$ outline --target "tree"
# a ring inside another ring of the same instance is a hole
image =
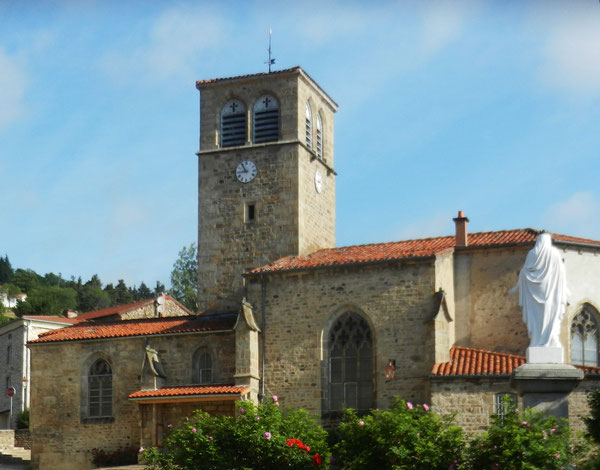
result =
[[[56,286],[40,286],[30,291],[26,301],[18,303],[15,309],[15,313],[20,317],[24,315],[46,315],[59,316],[66,310],[72,310],[76,308],[77,304],[77,292],[71,288],[64,288]]]
[[[111,306],[111,299],[108,293],[102,290],[102,289],[91,284],[86,284],[77,291],[77,308],[79,312],[87,312],[107,308]]]
[[[10,281],[14,273],[10,262],[7,255],[3,256],[5,257],[0,257],[0,285]]]
[[[139,300],[143,300],[151,298],[154,294],[152,292],[144,282],[142,282],[137,290],[137,293],[139,297]]]
[[[183,247],[179,253],[178,258],[174,264],[171,274],[171,288],[169,293],[186,307],[194,312],[198,312],[198,297],[197,266],[197,248],[195,243],[191,243],[189,247]]]
[[[159,281],[157,281],[154,290],[154,295],[157,296],[158,296],[164,293],[166,290],[165,286]]]
[[[20,269],[20,268],[16,270],[11,279],[11,283],[15,285],[23,292],[28,294],[34,289],[44,284],[45,281],[43,277],[39,275],[34,271],[30,269]]]

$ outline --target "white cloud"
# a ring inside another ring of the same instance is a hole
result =
[[[567,200],[557,202],[550,206],[541,218],[542,227],[555,232],[587,238],[600,238],[600,201],[593,192],[585,191],[573,193]]]
[[[23,67],[18,60],[10,57],[0,48],[0,129],[18,119],[24,113],[24,106],[23,99],[26,87],[27,78]]]
[[[540,79],[552,87],[577,95],[600,95],[600,9],[597,2],[574,2],[569,4],[569,8],[559,8],[556,4],[543,17],[547,20],[542,27],[547,28],[547,37],[543,50],[543,61],[540,70]],[[535,20],[539,26],[539,20]]]
[[[99,62],[101,69],[117,82],[125,82],[134,81],[139,83],[140,79],[170,80],[174,77],[190,75],[194,73],[194,65],[198,63],[201,54],[223,44],[227,36],[225,23],[220,16],[207,7],[183,7],[179,6],[161,13],[152,25],[142,46],[132,49],[130,53],[115,49],[103,55]]]
[[[439,1],[427,2],[427,7],[424,11],[421,47],[422,53],[428,56],[434,55],[459,36],[464,27],[467,17],[477,10],[475,2],[468,1],[460,2]]]

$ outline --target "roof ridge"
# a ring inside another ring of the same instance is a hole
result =
[[[474,348],[462,346],[458,346],[454,345],[456,346],[452,346],[450,351],[452,352],[453,349],[461,349],[461,350],[474,352],[494,355],[498,355],[506,357],[512,357],[522,359],[526,357],[520,355],[502,352],[497,352],[489,350]]]
[[[268,72],[262,72],[251,74],[247,74],[228,77],[224,77],[208,79],[200,80],[196,81],[196,86],[224,81],[231,80],[260,77],[269,75],[287,73],[302,70],[301,66],[293,66],[295,67]]]

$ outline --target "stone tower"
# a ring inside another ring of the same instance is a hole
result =
[[[199,306],[201,311],[237,309],[244,294],[242,273],[285,256],[306,254],[321,248],[333,247],[335,243],[334,115],[338,106],[300,66],[290,69],[269,73],[199,81],[196,86],[200,92],[200,139],[198,185]]]

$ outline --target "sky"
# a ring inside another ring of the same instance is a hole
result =
[[[487,1],[232,1],[28,1],[0,0],[0,255],[7,254],[13,266],[88,279],[96,272],[105,284],[122,278],[129,285],[168,283],[179,250],[196,240],[199,101],[196,80],[265,72],[269,32],[271,28],[276,70],[300,65],[340,106],[335,120],[336,236],[338,246],[454,234],[453,218],[460,209],[470,218],[469,232],[529,227],[600,240],[600,4],[599,0]]]

